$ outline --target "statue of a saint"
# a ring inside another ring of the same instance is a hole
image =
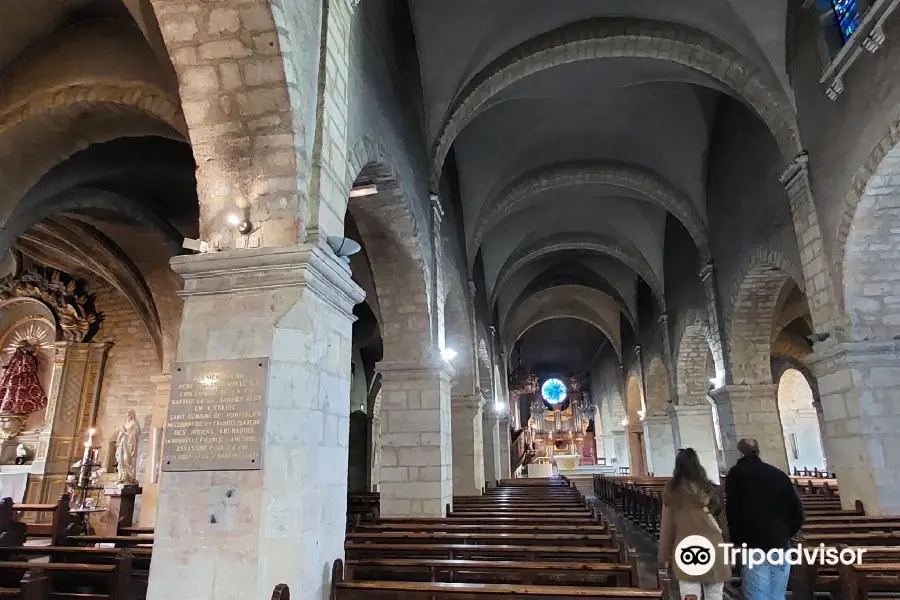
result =
[[[136,472],[138,443],[140,428],[136,420],[135,410],[128,410],[126,414],[126,420],[118,435],[116,445],[116,455],[118,476],[117,483],[127,485],[137,485]]]
[[[24,444],[20,443],[16,449],[16,456],[15,465],[24,465],[27,460],[27,450]]]

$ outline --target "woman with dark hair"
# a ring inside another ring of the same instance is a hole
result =
[[[715,491],[715,486],[709,479],[695,451],[690,447],[679,451],[676,457],[673,475],[663,493],[663,506],[658,559],[660,566],[672,566],[683,600],[699,600],[702,594],[706,600],[722,600],[724,582],[731,576],[731,570],[726,561],[722,547],[728,536],[723,512]]]

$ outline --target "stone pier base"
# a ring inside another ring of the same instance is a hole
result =
[[[656,476],[670,476],[673,470],[676,450],[675,446],[672,420],[669,415],[664,412],[657,414],[651,414],[642,420],[645,442],[647,446],[648,462],[648,470]]]
[[[758,440],[762,460],[779,468],[788,473],[788,467],[784,439],[777,404],[777,386],[773,384],[754,384],[752,385],[730,385],[709,392],[718,410],[726,467],[731,468],[738,459],[737,443],[740,439],[750,438]]]
[[[836,473],[839,482],[841,500],[845,508],[851,508],[857,499],[862,501],[867,514],[900,514],[900,421],[900,341],[878,342],[838,342],[829,340],[816,345],[810,363],[817,380],[825,426],[823,438],[829,468]]]
[[[500,478],[500,437],[499,420],[498,415],[492,406],[482,409],[482,431],[483,437],[484,471],[486,486],[494,486]]]
[[[276,583],[286,583],[300,600],[320,600],[327,595],[332,561],[342,558],[346,519],[352,307],[364,297],[348,270],[327,248],[301,246],[228,251],[173,258],[172,267],[184,280],[184,304],[176,361],[190,362],[268,357],[269,367],[263,419],[261,469],[234,471],[162,472],[152,559],[147,600],[169,600],[173,595],[194,600],[240,600],[269,597]]]
[[[485,484],[484,459],[484,443],[482,427],[482,412],[484,401],[481,395],[453,397],[451,401],[452,420],[453,478],[453,495],[458,496],[480,495]]]
[[[695,450],[709,478],[714,482],[719,482],[718,457],[715,432],[715,426],[712,414],[712,407],[707,403],[700,405],[679,405],[674,407],[676,425],[680,434],[681,444],[684,448],[690,447]]]
[[[377,367],[382,376],[382,412],[380,498],[380,514],[385,517],[445,516],[445,505],[451,502],[453,492],[451,430],[451,405],[450,396],[452,368],[440,358],[418,363],[380,362]]]

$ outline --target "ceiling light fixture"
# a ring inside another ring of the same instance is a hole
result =
[[[355,198],[368,196],[377,194],[378,192],[377,186],[374,184],[367,184],[365,185],[356,186],[351,189],[349,194],[350,198]]]

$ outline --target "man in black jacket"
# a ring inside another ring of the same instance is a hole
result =
[[[737,444],[741,457],[727,475],[725,484],[726,496],[726,515],[732,544],[737,548],[746,543],[748,551],[755,549],[766,553],[774,549],[787,549],[804,522],[803,508],[792,482],[783,471],[760,460],[758,442],[752,439],[743,439]],[[760,565],[742,567],[742,590],[746,600],[784,600],[791,567],[785,560],[775,565],[767,560]]]

